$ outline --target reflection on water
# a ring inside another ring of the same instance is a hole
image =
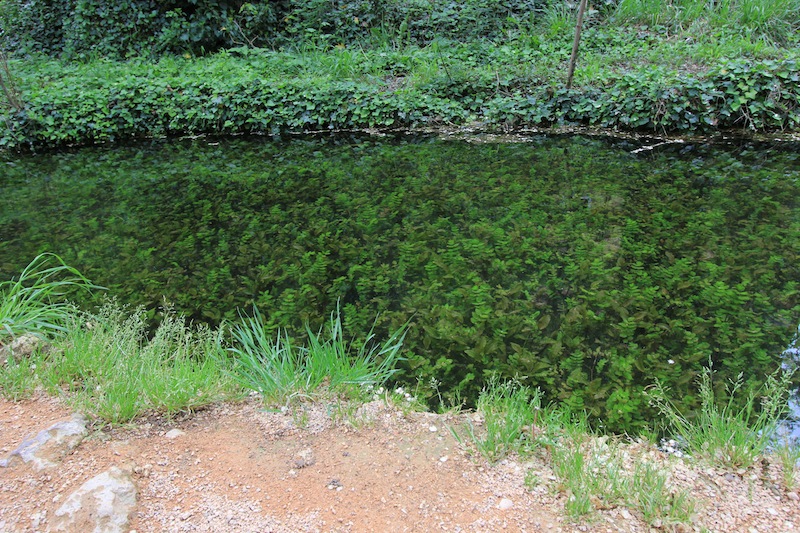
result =
[[[788,403],[789,407],[786,419],[779,429],[779,439],[794,443],[796,446],[800,446],[800,388],[795,390]],[[785,361],[784,368],[789,369],[791,368],[800,369],[800,325],[798,325],[797,332],[786,350],[782,354]]]

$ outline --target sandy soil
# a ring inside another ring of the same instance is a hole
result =
[[[95,425],[87,439],[56,468],[37,472],[26,466],[0,470],[0,531],[46,531],[47,520],[67,495],[85,481],[113,465],[132,471],[138,488],[138,504],[131,528],[138,532],[183,531],[277,532],[463,531],[652,531],[634,510],[620,508],[604,509],[582,524],[564,518],[565,495],[557,490],[555,478],[543,458],[525,462],[513,457],[492,466],[457,442],[449,428],[459,428],[468,414],[451,416],[403,412],[378,401],[349,412],[321,404],[307,405],[296,413],[268,412],[255,399],[236,404],[224,404],[173,419],[153,418],[128,427],[110,429]],[[759,532],[800,531],[800,504],[795,493],[780,489],[775,465],[764,464],[760,472],[733,473],[694,467],[654,449],[636,451],[672,470],[671,483],[691,489],[699,502],[695,530]],[[55,398],[40,398],[22,402],[0,401],[0,457],[4,457],[27,437],[72,414]],[[524,478],[528,470],[544,481],[531,490],[525,487]]]

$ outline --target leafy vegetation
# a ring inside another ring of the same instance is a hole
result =
[[[307,42],[332,45],[390,38],[424,44],[440,35],[455,39],[468,39],[500,37],[535,19],[547,4],[547,0],[469,0],[458,2],[439,2],[428,0],[357,0],[353,1],[305,0],[254,1],[228,0],[213,2],[206,0],[124,0],[111,4],[96,0],[6,0],[0,4],[0,17],[10,48],[28,52],[39,51],[71,57],[94,55],[117,57],[168,52],[202,54],[237,45],[268,47],[284,46]]]
[[[716,2],[691,16],[691,23],[677,16],[699,2],[622,1],[589,14],[573,90],[563,88],[573,29],[572,12],[562,4],[534,0],[443,2],[332,2],[328,0],[242,3],[133,0],[98,7],[98,2],[4,2],[6,43],[19,42],[9,66],[19,83],[18,105],[5,106],[0,147],[23,149],[125,141],[130,139],[205,134],[265,134],[350,128],[396,129],[449,125],[495,130],[577,125],[630,130],[701,133],[726,129],[749,131],[795,131],[800,121],[797,39],[798,11],[790,9],[798,0],[762,1],[763,13],[747,2]],[[23,43],[36,43],[38,38],[54,42],[50,57],[22,54]],[[674,15],[669,21],[651,21],[651,10]],[[60,21],[75,19],[61,27],[42,13]],[[75,32],[70,39],[49,34]],[[773,9],[786,14],[776,19]]]
[[[291,344],[310,335],[303,329],[342,301],[344,328],[365,340],[376,315],[375,334],[388,337],[414,316],[406,342],[410,352],[396,376],[406,385],[437,380],[450,404],[460,396],[474,400],[492,374],[514,377],[612,430],[644,430],[654,412],[643,391],[654,377],[676,390],[688,410],[702,403],[689,385],[709,357],[727,380],[743,372],[748,386],[762,383],[789,329],[798,323],[796,181],[793,156],[714,155],[690,144],[676,161],[659,155],[614,159],[589,146],[558,140],[536,155],[518,147],[475,147],[476,160],[463,157],[463,144],[438,152],[425,142],[383,149],[361,142],[333,149],[330,161],[316,153],[324,144],[262,146],[243,161],[230,157],[241,145],[231,141],[199,153],[185,145],[121,148],[87,164],[71,153],[39,155],[31,173],[31,160],[4,152],[0,221],[0,273],[17,273],[20,259],[52,249],[152,319],[163,296],[196,321],[236,320],[235,310],[256,307],[264,313],[264,333]],[[11,56],[0,76],[6,95],[1,110],[0,147],[21,151],[208,134],[227,135],[455,126],[494,131],[578,125],[649,132],[794,131],[800,123],[797,0],[695,2],[638,0],[599,3],[588,14],[574,90],[562,89],[575,13],[566,3],[538,0],[439,2],[428,1],[184,1],[8,0],[0,2],[0,32]],[[37,219],[21,214],[32,205],[47,212]],[[47,174],[31,191],[18,185]],[[159,150],[167,164],[149,158]]]
[[[540,80],[537,71],[520,73],[518,54],[507,54],[504,62],[515,64],[503,77],[487,62],[475,69],[450,68],[445,65],[462,59],[453,51],[443,62],[429,51],[412,60],[408,54],[393,53],[394,59],[373,52],[364,66],[363,53],[341,51],[319,56],[312,76],[293,76],[290,61],[277,70],[275,64],[287,56],[266,52],[237,57],[219,55],[206,60],[166,60],[157,64],[98,63],[68,71],[56,66],[49,75],[39,70],[16,69],[26,107],[19,111],[7,111],[0,137],[0,146],[22,149],[111,142],[134,138],[208,134],[258,134],[362,128],[393,129],[448,124],[482,123],[484,128],[505,131],[518,128],[578,124],[608,128],[695,132],[737,128],[747,131],[794,130],[800,123],[800,72],[796,56],[775,60],[723,59],[697,74],[666,70],[608,73],[600,80],[585,80],[583,85],[570,90],[554,87],[555,80]],[[403,65],[379,64],[385,60],[409,62],[418,70],[406,76]],[[307,68],[307,59],[294,66],[295,71]],[[432,63],[421,65],[426,56]],[[375,69],[364,71],[371,62]]]

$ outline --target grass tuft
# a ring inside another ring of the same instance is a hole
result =
[[[149,339],[143,308],[130,313],[115,303],[107,303],[95,314],[87,314],[80,317],[86,327],[73,327],[59,350],[42,360],[37,372],[46,389],[52,393],[67,393],[68,400],[81,410],[114,424],[128,422],[150,411],[171,415],[181,411],[191,410],[230,397],[236,391],[220,363],[222,330],[212,330],[205,326],[189,327],[183,318],[167,310],[161,323]]]
[[[728,400],[720,405],[713,388],[711,365],[701,373],[698,381],[701,409],[691,417],[680,412],[669,398],[667,389],[658,381],[649,393],[653,404],[677,433],[685,439],[690,454],[705,458],[715,465],[735,469],[748,468],[765,452],[776,431],[780,417],[785,413],[791,382],[791,372],[781,370],[768,377],[761,389],[747,393],[743,399],[736,397],[742,393],[743,380],[741,375],[726,387]]]
[[[63,299],[73,289],[86,290],[103,288],[94,285],[74,268],[69,266],[57,255],[49,253],[43,253],[34,258],[23,270],[19,277],[15,280],[0,282],[0,346],[9,338],[13,339],[25,333],[30,333],[41,337],[47,334],[65,333],[70,319],[75,313],[74,307]]]
[[[783,487],[787,492],[794,491],[798,486],[795,475],[800,465],[800,439],[794,438],[787,434],[779,436],[772,444],[771,449],[772,454],[776,457],[781,467],[781,479]]]
[[[233,327],[232,333],[236,346],[228,350],[234,355],[233,378],[244,387],[259,392],[267,402],[286,403],[295,397],[312,395],[326,384],[332,391],[358,393],[361,387],[369,385],[376,387],[383,386],[396,371],[395,366],[400,359],[400,351],[407,328],[407,323],[380,345],[374,342],[375,335],[371,330],[359,349],[353,353],[350,344],[344,340],[340,313],[338,309],[331,316],[327,331],[314,332],[307,326],[308,346],[296,346],[285,332],[278,332],[274,339],[267,332],[258,309],[254,309],[253,317],[242,317],[242,322]]]
[[[476,408],[483,420],[484,430],[479,433],[470,423],[467,429],[469,436],[482,455],[492,462],[498,461],[510,453],[523,451],[532,444],[529,438],[531,429],[536,422],[537,414],[541,409],[541,392],[522,385],[514,381],[500,382],[494,377],[479,395]]]
[[[30,357],[21,358],[18,360],[13,357],[8,357],[5,362],[0,361],[0,395],[9,400],[14,401],[30,398],[35,390],[36,384],[36,363],[34,359]]]

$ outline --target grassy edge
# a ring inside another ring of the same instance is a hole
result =
[[[653,527],[691,525],[699,503],[688,491],[676,489],[670,482],[670,471],[647,454],[653,451],[652,443],[644,447],[626,446],[621,439],[593,433],[585,416],[551,405],[542,405],[540,392],[513,382],[499,382],[494,380],[486,387],[479,398],[475,415],[465,420],[460,429],[451,428],[451,433],[462,446],[471,449],[491,463],[513,454],[522,459],[538,457],[552,470],[554,479],[553,489],[564,495],[565,514],[575,520],[591,520],[599,510],[622,506],[628,508]],[[761,390],[747,392],[743,409],[732,409],[734,396],[742,393],[740,383],[734,383],[729,389],[728,403],[720,408],[711,388],[712,371],[709,367],[697,382],[703,402],[700,414],[690,419],[677,412],[669,401],[666,391],[657,385],[654,389],[664,415],[694,455],[672,457],[699,466],[707,465],[741,474],[756,467],[756,459],[765,458],[779,467],[783,489],[788,492],[794,490],[800,448],[799,444],[773,440],[791,382],[791,372],[778,370]],[[524,479],[530,491],[543,482],[541,477],[530,469]],[[756,399],[761,399],[761,409],[756,408]]]
[[[151,337],[146,332],[143,310],[130,311],[110,301],[95,313],[82,313],[50,299],[74,283],[84,289],[90,282],[65,264],[47,269],[40,266],[47,257],[39,256],[26,268],[20,280],[33,280],[35,308],[47,312],[49,306],[57,306],[60,327],[38,327],[34,321],[30,331],[58,333],[55,350],[38,348],[29,357],[9,358],[0,369],[0,394],[16,401],[42,385],[49,394],[64,395],[71,405],[113,424],[127,423],[147,413],[173,414],[241,396],[242,388],[257,392],[266,403],[280,401],[288,405],[296,397],[321,398],[327,392],[334,396],[328,414],[357,428],[366,423],[357,407],[370,397],[413,410],[414,397],[400,388],[391,393],[384,388],[394,372],[408,323],[377,346],[371,333],[354,355],[344,340],[339,310],[331,314],[328,330],[315,333],[307,327],[308,346],[296,346],[284,331],[271,341],[256,308],[254,315],[233,326],[234,347],[225,347],[225,326],[215,330],[187,323],[166,309],[164,319]],[[598,509],[624,505],[634,510],[652,526],[689,524],[697,504],[688,493],[671,488],[666,474],[655,462],[640,462],[632,468],[619,440],[593,434],[585,417],[542,403],[541,392],[514,381],[503,382],[493,379],[478,398],[476,415],[464,425],[465,437],[451,427],[452,435],[464,446],[471,446],[492,463],[514,453],[522,457],[537,454],[546,458],[556,477],[556,489],[566,495],[565,512],[574,519],[589,517]],[[711,366],[697,380],[702,404],[699,415],[692,419],[679,412],[669,400],[668,391],[657,382],[650,393],[654,402],[688,446],[693,456],[717,467],[748,470],[767,452],[780,416],[784,413],[792,372],[776,371],[758,391],[747,391],[743,408],[733,409],[733,399],[742,392],[741,379],[727,387],[728,401],[720,407],[713,388]],[[783,442],[771,450],[782,469],[784,490],[794,490],[799,449]],[[21,281],[2,284],[3,308],[26,288]],[[49,276],[66,272],[74,277],[54,282]],[[534,486],[539,480],[529,476],[525,485]],[[15,334],[30,333],[21,327]]]

